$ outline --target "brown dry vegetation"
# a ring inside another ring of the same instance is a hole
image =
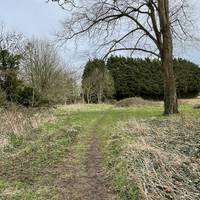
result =
[[[180,99],[179,102],[180,105],[188,105],[188,104],[193,106],[200,105],[200,97],[196,98],[186,99]]]
[[[13,106],[8,109],[5,109],[1,108],[0,111],[0,149],[2,152],[4,148],[8,145],[9,145],[9,139],[11,135],[21,136],[25,135],[31,131],[31,130],[35,129],[48,122],[53,121],[55,117],[53,117],[52,113],[48,112],[48,110],[44,109],[30,109],[19,107]]]
[[[125,172],[127,169],[127,179],[128,183],[124,183],[126,187],[124,193],[129,193],[134,186],[136,187],[135,191],[138,191],[139,195],[139,199],[152,200],[167,200],[171,199],[184,200],[200,200],[200,128],[200,120],[193,117],[182,117],[180,116],[167,119],[141,120],[131,120],[125,123],[120,123],[109,143],[110,148],[115,148],[119,147],[118,163],[125,162]],[[138,199],[133,197],[134,196],[132,191],[132,197],[130,193],[132,199]]]
[[[115,105],[117,107],[125,107],[140,106],[152,106],[161,105],[161,102],[160,102],[145,100],[140,97],[132,97],[134,98],[129,98],[118,101]]]

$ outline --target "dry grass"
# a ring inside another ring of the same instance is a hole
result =
[[[200,97],[196,97],[198,98],[184,99],[179,99],[179,104],[181,105],[185,105],[185,104],[194,106],[199,105],[200,105]]]
[[[125,107],[140,106],[154,106],[159,105],[162,103],[160,102],[145,100],[140,97],[132,97],[134,98],[130,98],[124,99],[120,101],[119,100],[116,104],[115,103],[116,107]]]
[[[145,120],[141,121],[136,120],[132,120],[126,123],[120,123],[114,136],[115,140],[123,141],[121,154],[121,158],[127,161],[128,179],[131,183],[136,183],[140,194],[140,199],[151,200],[199,200],[200,198],[200,129],[199,131],[200,124],[200,120],[192,117],[187,118],[183,117],[177,117],[175,118],[160,120],[153,120],[149,121]]]
[[[132,97],[134,98],[130,98],[124,99],[115,103],[115,106],[118,107],[124,107],[141,106],[158,106],[163,105],[163,101],[144,100],[143,98],[139,97]],[[200,96],[196,98],[186,99],[179,99],[178,101],[180,106],[181,105],[190,105],[194,107],[194,108],[198,108],[199,110],[200,106]]]
[[[35,129],[39,127],[43,124],[50,121],[54,120],[53,114],[52,116],[47,110],[37,110],[32,109],[20,108],[13,106],[9,109],[0,109],[0,150],[3,151],[4,147],[8,146],[9,141],[9,137],[13,134],[17,136],[23,136],[23,135],[28,133],[33,129]]]

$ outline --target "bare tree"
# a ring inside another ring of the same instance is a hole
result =
[[[32,40],[27,42],[25,46],[24,56],[21,65],[21,72],[23,80],[33,89],[32,95],[32,104],[35,105],[35,93],[39,94],[43,99],[53,103],[66,103],[71,96],[72,96],[71,92],[75,90],[74,88],[74,80],[71,74],[67,70],[64,63],[63,63],[58,55],[54,46],[47,41],[39,40]]]
[[[36,91],[45,96],[49,95],[48,94],[49,88],[51,85],[54,78],[55,73],[58,66],[58,62],[57,55],[54,49],[47,41],[32,40],[26,45],[25,50],[23,62],[22,61],[21,67],[24,78],[29,84],[33,89],[33,97],[32,102],[34,106],[35,98],[35,91]]]
[[[9,31],[7,30],[5,25],[4,24],[0,24],[0,47],[1,49],[5,49],[9,51],[10,53],[21,54],[22,52],[22,48],[23,38],[24,40],[23,34],[12,31]]]
[[[83,94],[87,101],[87,103],[94,102],[102,103],[102,101],[112,97],[112,96],[114,92],[114,84],[113,79],[108,70],[106,67],[104,60],[98,59],[94,59],[88,61],[85,67],[82,78],[82,84]]]
[[[162,66],[161,66],[164,78],[164,114],[171,114],[178,113],[178,109],[176,89],[176,83],[173,68],[173,39],[184,40],[191,37],[185,28],[187,27],[189,21],[186,12],[187,4],[186,0],[176,0],[172,1],[168,0],[85,0],[81,1],[69,0],[51,0],[56,2],[64,9],[69,10],[69,16],[63,24],[64,30],[58,34],[60,40],[64,42],[73,38],[77,38],[86,34],[90,37],[94,37],[98,38],[99,49],[107,50],[106,56],[117,51],[130,51],[132,54],[136,51],[140,51],[160,58],[162,62]]]
[[[83,96],[87,97],[86,98],[86,101],[89,105],[91,101],[91,97],[93,85],[92,77],[88,77],[82,81],[82,88]]]

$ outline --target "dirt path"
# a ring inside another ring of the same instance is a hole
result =
[[[86,167],[87,165],[88,182],[90,186],[88,193],[88,200],[104,200],[108,199],[108,195],[109,196],[107,192],[106,187],[105,179],[103,175],[102,164],[102,156],[100,152],[99,145],[99,140],[97,136],[94,131],[94,133],[91,139],[90,148],[88,153],[87,162]]]
[[[57,180],[56,184],[60,194],[59,199],[62,200],[110,200],[114,199],[108,190],[108,184],[106,183],[105,174],[103,170],[102,162],[103,160],[101,151],[100,146],[100,140],[96,131],[98,129],[99,119],[91,129],[89,134],[83,138],[79,138],[78,142],[71,151],[63,167],[59,169],[60,173],[60,178]],[[86,156],[81,156],[77,153],[77,149],[79,152],[83,151]]]

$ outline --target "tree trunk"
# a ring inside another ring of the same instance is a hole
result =
[[[158,0],[159,14],[161,30],[162,38],[163,42],[161,47],[160,48],[163,75],[164,79],[164,114],[169,115],[178,113],[177,93],[176,92],[176,83],[174,75],[173,62],[173,46],[171,30],[170,26],[169,13],[169,0]]]
[[[98,104],[101,104],[102,102],[102,88],[100,83],[98,98]]]
[[[162,67],[164,78],[164,114],[167,115],[174,114],[178,113],[177,93],[176,92],[176,83],[174,75],[173,64],[173,59],[169,58],[166,58],[162,60]]]
[[[90,103],[89,90],[88,92],[87,90],[87,104],[91,104]]]

